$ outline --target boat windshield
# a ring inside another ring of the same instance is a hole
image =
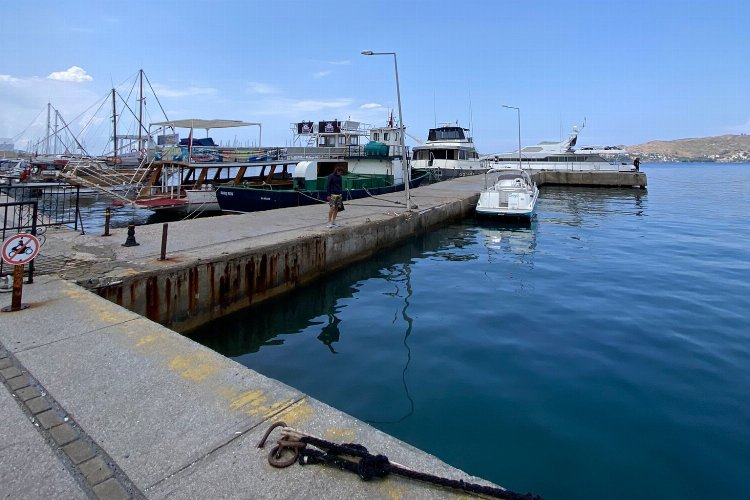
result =
[[[497,181],[504,180],[511,180],[519,178],[522,178],[522,175],[518,174],[519,173],[513,174],[507,173],[505,174],[501,174],[497,176]]]
[[[428,139],[430,141],[453,140],[465,140],[464,129],[460,127],[440,127],[442,128],[432,129],[429,130]]]

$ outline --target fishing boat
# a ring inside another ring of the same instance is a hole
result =
[[[294,162],[278,160],[279,150],[261,147],[261,123],[232,120],[182,119],[153,123],[149,128],[149,134],[157,138],[157,148],[154,152],[154,157],[148,169],[143,186],[134,203],[138,206],[159,212],[211,212],[220,210],[216,197],[216,187],[222,184],[271,183],[288,176],[288,169]],[[211,129],[258,126],[258,147],[234,147],[217,145],[209,135]],[[174,131],[181,128],[189,130],[187,138],[181,139]],[[194,138],[194,132],[201,129],[206,131],[206,138]]]
[[[417,187],[427,176],[426,172],[412,178],[401,162],[408,158],[408,151],[401,149],[400,130],[391,117],[385,127],[374,127],[352,120],[342,121],[298,122],[291,125],[294,138],[291,147],[286,148],[286,162],[295,162],[288,175],[278,171],[266,181],[219,186],[217,190],[217,200],[223,212],[249,212],[324,203],[327,197],[326,182],[328,177],[338,166],[343,169],[343,197],[345,201],[405,190],[404,174],[406,170],[410,188]]]
[[[429,172],[432,180],[441,180],[469,175],[473,175],[485,172],[488,168],[480,158],[474,145],[472,137],[468,134],[469,130],[458,125],[445,123],[438,127],[429,130],[427,141],[420,145],[414,147],[412,151],[412,166],[415,171],[422,171]]]
[[[550,141],[543,141],[533,146],[528,146],[521,148],[520,159],[518,149],[514,152],[486,155],[482,157],[491,168],[520,168],[527,170],[593,171],[637,171],[636,167],[627,159],[627,152],[618,146],[592,146],[576,147],[579,133],[585,127],[585,123],[580,127],[574,126],[567,139],[558,142]]]
[[[507,218],[529,219],[533,216],[539,193],[538,187],[526,171],[516,168],[493,168],[485,173],[485,188],[480,194],[476,210],[477,216]]]

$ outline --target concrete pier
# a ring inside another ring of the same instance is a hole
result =
[[[647,188],[647,175],[643,172],[621,172],[599,171],[534,171],[530,173],[532,178],[539,187],[546,185],[561,185],[595,187],[628,187]]]
[[[160,261],[161,225],[136,228],[138,246],[124,247],[126,229],[112,230],[112,236],[82,235],[66,229],[49,229],[38,262],[35,283],[24,287],[23,300],[30,308],[0,315],[0,418],[0,485],[8,498],[299,498],[313,495],[324,498],[457,498],[455,492],[396,477],[363,483],[356,475],[325,466],[274,468],[267,463],[267,451],[255,447],[263,432],[277,420],[334,442],[356,442],[416,470],[479,483],[484,482],[277,381],[271,380],[203,347],[150,319],[184,328],[305,283],[329,271],[372,254],[379,248],[471,211],[478,180],[468,178],[430,186],[413,194],[419,210],[408,214],[402,206],[403,194],[347,203],[335,229],[326,229],[327,207],[322,205],[259,213],[170,223],[167,259]],[[0,294],[0,307],[10,302],[9,294]]]

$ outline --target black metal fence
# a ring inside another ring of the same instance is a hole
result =
[[[78,224],[81,218],[79,205],[80,199],[80,187],[68,184],[41,184],[37,185],[7,186],[0,187],[0,215],[2,222],[0,229],[0,242],[19,233],[29,233],[38,237],[43,247],[44,244],[44,233],[47,226],[73,225],[74,229],[78,230]],[[0,277],[12,274],[13,266],[9,265],[0,258]],[[32,260],[27,268],[29,283],[33,281],[34,261]]]

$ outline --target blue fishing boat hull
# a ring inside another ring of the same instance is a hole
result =
[[[324,203],[327,197],[326,191],[318,190],[314,191],[301,189],[296,190],[259,188],[236,186],[222,186],[217,189],[217,200],[222,211],[233,212],[251,212]],[[404,184],[398,185],[364,189],[349,189],[344,191],[343,196],[344,201],[352,200],[398,192],[404,190]],[[411,180],[409,184],[410,188],[416,188],[427,176],[421,175]]]

